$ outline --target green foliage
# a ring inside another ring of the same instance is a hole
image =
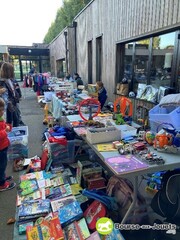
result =
[[[90,1],[91,0],[64,0],[63,2],[63,6],[57,10],[56,18],[54,22],[51,25],[46,34],[44,38],[44,43],[50,43],[65,27],[71,25],[74,18]]]

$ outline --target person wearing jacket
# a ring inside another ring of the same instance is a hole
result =
[[[79,88],[78,87],[82,85],[83,87],[84,84],[81,78],[78,73],[75,73],[74,76],[74,80],[76,81],[77,87],[77,91]]]
[[[98,97],[98,101],[99,101],[101,105],[101,109],[102,109],[107,99],[107,92],[105,88],[104,89],[104,85],[102,81],[98,81],[97,83]]]
[[[8,132],[10,132],[12,128],[12,126],[6,123],[3,118],[5,107],[5,103],[3,99],[1,97],[0,100],[0,191],[4,191],[7,190],[14,188],[16,184],[12,182],[13,183],[9,182],[12,180],[12,176],[6,177],[5,173],[7,165],[7,155],[8,147],[10,144],[10,142],[8,138]]]

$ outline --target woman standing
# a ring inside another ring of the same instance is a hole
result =
[[[6,105],[6,122],[10,124],[13,124],[13,127],[15,127],[19,126],[19,122],[17,110],[17,104],[19,100],[17,93],[14,87],[13,83],[11,79],[14,79],[14,69],[13,65],[7,62],[3,62],[5,63],[1,63],[0,76],[0,98],[1,96],[4,100]]]

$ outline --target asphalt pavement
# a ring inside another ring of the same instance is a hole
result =
[[[25,89],[21,88],[23,96],[20,103],[20,107],[22,115],[22,119],[24,123],[28,126],[29,134],[28,141],[28,145],[29,149],[28,152],[29,157],[36,155],[41,156],[42,150],[42,141],[41,141],[43,130],[44,132],[45,127],[43,124],[43,118],[44,114],[43,110],[39,105],[37,101],[36,93],[29,88]],[[8,225],[7,222],[9,218],[14,218],[16,211],[16,202],[17,188],[2,192],[0,192],[0,240],[20,240],[20,238],[17,234],[17,230],[15,224]],[[23,172],[13,172],[13,161],[9,161],[8,163],[6,175],[12,175],[17,186],[19,182],[19,176]]]

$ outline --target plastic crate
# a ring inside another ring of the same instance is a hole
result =
[[[12,130],[8,135],[8,137],[10,141],[10,145],[8,149],[8,160],[13,160],[19,157],[28,157],[28,126],[19,126],[21,127],[16,127],[12,128]],[[24,131],[24,133],[23,135],[19,135],[20,130],[21,131]]]
[[[79,140],[71,140],[67,141],[67,145],[65,146],[58,143],[50,143],[48,139],[48,138],[50,135],[47,131],[45,134],[48,145],[48,150],[50,154],[52,161],[52,166],[58,166],[59,163],[74,163],[75,161],[75,146],[76,146],[80,145],[81,141]]]
[[[173,106],[161,107],[158,105],[157,105],[149,111],[150,127],[151,125],[154,131],[154,126],[153,128],[154,122],[157,122],[157,124],[164,123],[162,122],[172,124],[176,129],[180,129],[180,106],[178,107]]]
[[[121,132],[117,128],[112,126],[113,127],[104,128],[90,129],[92,128],[87,129],[87,132],[86,137],[88,141],[92,144],[108,142],[119,140],[120,140],[121,136]]]

